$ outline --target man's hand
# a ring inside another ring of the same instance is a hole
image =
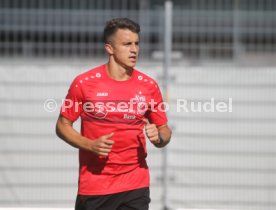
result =
[[[66,142],[74,147],[92,152],[100,156],[107,156],[111,150],[114,143],[114,141],[110,139],[113,135],[113,133],[108,134],[102,136],[97,139],[93,140],[87,138],[87,137],[83,136],[73,128],[73,121],[70,120],[60,115],[57,122],[56,129],[56,134],[62,139]]]
[[[163,125],[158,127],[154,124],[150,124],[150,122],[146,119],[142,120],[144,121],[146,125],[145,128],[145,132],[147,136],[151,143],[155,146],[159,148],[166,146],[170,141],[171,135],[171,130],[167,125]]]
[[[91,141],[90,142],[90,151],[94,152],[96,155],[101,156],[108,156],[109,152],[111,152],[112,146],[114,143],[114,141],[110,139],[113,135],[115,133],[109,133],[111,134],[104,135],[95,140]]]
[[[160,143],[159,134],[159,132],[157,126],[154,124],[150,124],[148,120],[144,120],[144,121],[146,124],[145,128],[145,132],[147,136],[151,143],[155,145]]]

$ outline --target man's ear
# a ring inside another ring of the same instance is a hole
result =
[[[113,55],[113,46],[112,48],[111,44],[106,43],[104,46],[106,51],[109,55]]]

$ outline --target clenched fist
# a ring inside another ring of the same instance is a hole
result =
[[[115,133],[109,133],[111,134],[104,135],[95,140],[91,141],[90,150],[96,154],[96,155],[101,156],[109,156],[107,155],[111,152],[112,146],[114,143],[114,141],[110,139],[113,135]]]
[[[151,124],[147,121],[149,120],[144,120],[145,124],[146,122],[145,128],[145,132],[147,136],[151,143],[155,145],[160,144],[159,132],[157,126],[155,124]]]

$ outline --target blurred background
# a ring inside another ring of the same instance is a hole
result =
[[[78,151],[57,138],[55,134],[55,125],[61,103],[74,77],[107,61],[102,40],[103,27],[108,19],[119,17],[127,17],[136,21],[141,25],[141,49],[140,58],[137,68],[156,79],[160,85],[167,83],[166,91],[170,105],[169,115],[170,125],[174,131],[172,140],[167,149],[167,188],[165,193],[163,186],[163,151],[148,145],[148,160],[151,172],[151,210],[165,209],[163,200],[165,194],[169,209],[209,209],[272,210],[276,209],[276,31],[276,0],[172,0],[172,46],[171,61],[168,75],[164,80],[164,42],[165,2],[161,0],[0,0],[0,168],[0,207],[14,207],[73,208],[77,189],[78,167]],[[177,99],[186,99],[189,103],[208,102],[212,97],[216,101],[227,102],[232,98],[232,112],[177,112]],[[78,121],[75,129],[79,129]]]

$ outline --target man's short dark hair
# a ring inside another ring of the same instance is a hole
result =
[[[127,18],[116,18],[107,22],[104,29],[104,43],[110,43],[110,37],[116,33],[118,29],[127,29],[135,33],[139,34],[140,30],[140,28],[139,24]]]

